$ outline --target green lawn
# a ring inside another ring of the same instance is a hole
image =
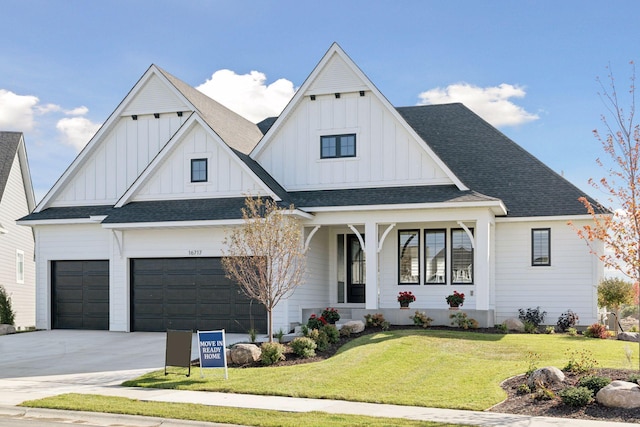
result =
[[[225,381],[220,370],[205,370],[205,379],[201,379],[199,369],[194,370],[190,378],[180,375],[165,376],[163,371],[154,372],[124,384],[128,386],[148,387],[336,399],[457,409],[485,410],[507,397],[500,387],[501,381],[511,376],[522,373],[529,367],[529,352],[540,354],[539,367],[553,365],[562,369],[569,360],[569,351],[588,351],[598,362],[600,367],[637,368],[637,345],[613,340],[602,340],[561,334],[549,335],[514,334],[502,335],[436,330],[403,330],[376,333],[361,337],[344,346],[335,356],[322,362],[272,368],[229,369],[229,379]],[[633,361],[630,366],[625,355],[625,347],[633,349]]]

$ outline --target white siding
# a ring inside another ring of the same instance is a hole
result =
[[[421,142],[415,139],[387,109],[385,105],[369,91],[363,97],[356,92],[342,94],[338,100],[334,95],[319,95],[314,102],[306,96],[273,136],[269,143],[258,155],[256,160],[279,182],[289,191],[304,190],[383,186],[451,184],[451,181],[424,149]],[[347,134],[356,133],[356,156],[333,159],[320,159],[320,137],[324,135]]]
[[[123,194],[180,126],[186,117],[179,117],[175,114],[165,114],[156,119],[152,116],[140,116],[137,120],[133,120],[129,117],[122,117],[87,160],[80,169],[51,204],[51,206],[70,206],[104,204],[115,204],[119,197]]]
[[[4,286],[12,301],[12,308],[15,313],[15,327],[24,328],[35,326],[35,277],[34,244],[33,234],[30,227],[16,225],[15,221],[29,213],[19,160],[16,154],[13,162],[6,186],[0,201],[0,225],[7,230],[7,234],[0,234],[0,285]],[[18,283],[16,273],[16,250],[24,251],[24,283]]]
[[[153,175],[144,183],[136,193],[134,200],[157,200],[211,197],[242,197],[248,194],[264,194],[259,183],[249,174],[241,161],[235,156],[230,154],[230,150],[222,143],[196,123],[173,147],[172,152],[164,158],[162,164],[153,171]],[[190,173],[191,159],[207,158],[208,168],[208,182],[192,183]]]
[[[37,254],[36,295],[36,326],[40,329],[50,329],[51,309],[51,284],[50,269],[51,261],[62,260],[110,260],[110,231],[103,229],[100,224],[82,224],[80,225],[68,225],[40,226],[36,227]]]
[[[144,85],[141,89],[141,93],[144,93],[144,96],[138,96],[134,99],[131,102],[122,113],[122,115],[143,114],[149,114],[165,112],[169,112],[186,111],[189,107],[184,103],[182,99],[172,92],[168,86],[160,80],[159,76],[153,75]]]
[[[510,317],[517,317],[519,309],[534,308],[538,306],[546,313],[545,324],[555,324],[560,314],[570,309],[579,314],[581,325],[588,325],[597,321],[596,286],[601,278],[602,270],[601,264],[595,256],[590,254],[585,242],[578,238],[574,230],[564,221],[550,221],[546,222],[503,222],[496,224],[496,243],[495,301],[497,322],[501,322]],[[551,266],[531,266],[531,228],[551,228]]]
[[[335,54],[328,60],[318,77],[308,88],[307,93],[336,93],[336,92],[362,90],[367,89],[366,84],[353,71],[339,55]]]

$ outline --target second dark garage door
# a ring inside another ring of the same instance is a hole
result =
[[[238,285],[225,277],[220,258],[148,258],[148,259],[131,259],[131,331],[165,331],[169,329],[186,330],[216,330],[223,329],[227,332],[238,333],[245,333],[253,327],[259,332],[266,332],[267,326],[266,310],[262,304],[248,299],[240,290]]]

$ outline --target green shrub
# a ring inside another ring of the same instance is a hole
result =
[[[554,392],[550,389],[542,385],[541,385],[537,387],[534,395],[534,399],[539,400],[552,400],[556,397]]]
[[[579,374],[593,372],[598,365],[598,362],[594,358],[591,352],[587,350],[574,350],[568,353],[569,359],[567,364],[563,370]]]
[[[339,342],[340,338],[340,334],[337,328],[333,325],[328,324],[330,325],[327,325],[323,326],[321,330],[326,334],[329,343],[330,343],[334,344]]]
[[[349,337],[351,336],[355,329],[355,327],[350,325],[343,325],[339,331],[340,335],[340,336]]]
[[[278,341],[278,342],[282,344],[284,335],[285,335],[284,331],[280,328],[275,334],[274,332],[274,339],[275,337]]]
[[[541,311],[539,306],[534,309],[532,308],[527,308],[526,311],[523,308],[518,310],[519,314],[519,318],[522,322],[526,324],[528,322],[532,323],[536,328],[543,323],[545,315],[546,315],[546,311]]]
[[[15,325],[15,313],[12,308],[11,299],[5,289],[1,284],[0,286],[0,324]]]
[[[558,394],[564,404],[569,406],[576,407],[580,407],[585,406],[590,403],[593,399],[593,391],[586,387],[581,386],[579,387],[569,387],[559,392]]]
[[[261,347],[262,354],[261,355],[261,362],[265,365],[271,365],[277,362],[285,359],[284,353],[285,349],[284,345],[279,343],[271,342],[264,342]]]
[[[500,324],[493,325],[498,331],[499,332],[503,334],[507,334],[508,333],[508,329],[506,324],[504,323]]]
[[[523,321],[524,327],[524,332],[526,333],[533,334],[538,332],[537,326],[533,323],[529,321],[525,321],[524,323]]]
[[[474,319],[468,317],[467,313],[462,312],[458,312],[454,314],[450,314],[450,320],[452,318],[451,325],[459,327],[465,329],[478,329],[478,322]]]
[[[584,336],[592,338],[596,338],[605,339],[609,338],[609,333],[604,325],[598,323],[594,323],[588,327],[584,333]]]
[[[547,326],[545,329],[545,333],[548,334],[554,334],[555,332],[555,327],[553,326]]]
[[[557,321],[557,325],[559,332],[563,332],[570,328],[574,327],[579,321],[579,316],[570,309],[560,315]]]
[[[617,312],[623,304],[633,304],[634,293],[633,284],[623,279],[617,278],[608,278],[601,281],[597,288],[598,298],[598,306],[612,309]]]
[[[566,333],[571,336],[577,336],[578,334],[578,332],[576,328],[570,327],[571,328],[567,328]]]
[[[377,313],[373,314],[368,314],[364,316],[365,318],[365,326],[368,327],[379,327],[385,329],[384,327],[384,326],[389,324],[388,323],[384,317],[385,316],[381,313]],[[388,325],[387,327],[386,329],[388,329]]]
[[[307,325],[307,326],[310,330],[315,329],[321,329],[325,324],[326,326],[327,322],[322,316],[318,317],[314,314],[312,314],[308,320]]]
[[[318,351],[325,351],[328,347],[329,343],[327,334],[322,330],[314,329],[309,331],[308,337],[316,343]]]
[[[631,374],[628,379],[628,382],[632,382],[640,385],[640,374]]]
[[[583,377],[578,381],[578,386],[587,388],[591,390],[594,395],[601,389],[611,383],[611,379],[610,378],[591,375]]]
[[[415,326],[420,326],[424,328],[428,328],[433,320],[433,319],[427,316],[425,312],[422,312],[416,311],[414,315],[409,317],[413,320]]]
[[[307,358],[315,356],[315,350],[317,347],[316,343],[310,338],[306,337],[298,337],[291,341],[290,345],[294,353],[304,358]]]
[[[519,395],[523,395],[528,394],[532,392],[531,388],[525,383],[523,383],[519,385],[517,389],[517,394]]]

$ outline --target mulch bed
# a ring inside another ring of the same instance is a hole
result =
[[[501,385],[508,395],[506,400],[489,409],[490,412],[506,413],[531,416],[541,416],[570,418],[632,423],[640,423],[640,408],[634,409],[607,408],[594,402],[580,408],[575,408],[564,405],[559,397],[549,400],[535,400],[532,394],[519,395],[517,391],[519,386],[527,381],[524,374],[505,380]],[[344,345],[350,341],[364,335],[380,332],[380,329],[367,328],[364,332],[346,337],[341,337],[338,343],[332,344],[323,352],[316,352],[316,356],[311,358],[300,358],[286,345],[285,360],[266,367],[260,361],[243,365],[228,365],[237,368],[268,368],[317,362],[331,357]],[[617,380],[627,381],[631,374],[637,374],[638,370],[610,369],[597,369],[594,375],[602,376]],[[556,394],[564,388],[576,385],[580,376],[565,371],[565,381],[564,385],[549,388]],[[472,331],[483,333],[500,333],[494,328],[480,328]],[[391,326],[389,330],[423,329],[413,326]],[[457,328],[437,326],[428,329],[457,330]],[[199,367],[199,361],[195,360],[193,364]]]

